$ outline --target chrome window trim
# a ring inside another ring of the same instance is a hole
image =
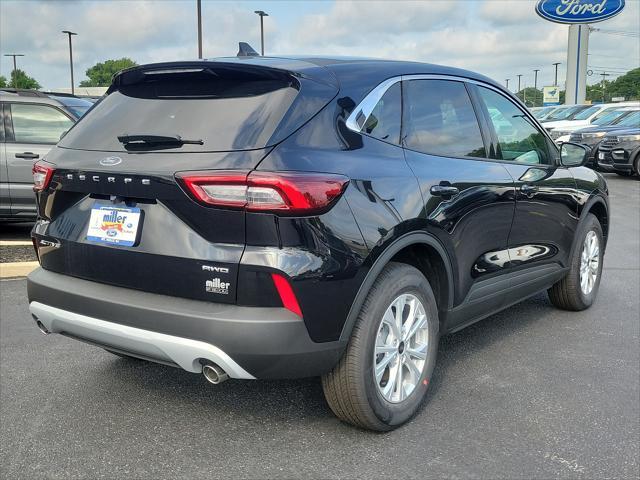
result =
[[[370,92],[366,96],[356,107],[349,116],[346,121],[346,126],[351,130],[358,133],[363,133],[362,129],[366,123],[366,121],[375,107],[390,87],[394,85],[402,80],[402,76],[398,76],[386,80],[379,84]],[[361,114],[364,115],[365,120],[361,126],[357,124],[357,119]]]
[[[547,130],[543,127],[526,107],[523,109],[499,88],[485,82],[473,79],[453,75],[433,74],[412,74],[392,77],[382,82],[375,87],[365,97],[354,109],[347,119],[346,124],[347,128],[359,134],[370,136],[376,138],[362,131],[369,116],[377,104],[390,87],[401,81],[420,80],[442,80],[455,81],[477,85],[494,91],[513,103],[518,108],[519,108],[539,131],[544,136],[555,145]],[[356,121],[360,114],[364,115],[364,121],[361,127]]]

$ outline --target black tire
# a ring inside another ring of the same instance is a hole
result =
[[[634,167],[634,171],[636,178],[636,179],[640,179],[640,153],[637,153],[635,159],[633,163]]]
[[[323,390],[328,404],[338,418],[353,425],[370,430],[381,431],[391,430],[403,424],[416,413],[426,393],[435,364],[439,337],[439,320],[436,300],[428,281],[420,271],[409,265],[397,263],[390,263],[382,271],[366,298],[356,321],[345,354],[334,369],[322,377]],[[374,347],[383,315],[394,300],[406,292],[414,295],[422,304],[427,317],[428,333],[426,357],[421,376],[414,389],[402,402],[392,403],[386,399],[378,389],[374,376]]]
[[[596,299],[602,274],[604,245],[602,228],[598,220],[593,214],[589,213],[582,225],[578,233],[576,246],[572,258],[569,272],[566,276],[551,287],[548,291],[549,297],[554,306],[564,310],[575,311],[581,311],[590,307]],[[586,295],[581,288],[580,278],[581,258],[584,247],[585,240],[589,232],[594,232],[599,242],[599,261],[596,280],[591,291]]]
[[[105,348],[104,350],[112,354],[127,360],[139,362],[145,361],[145,360],[132,356],[122,353],[111,350]]]

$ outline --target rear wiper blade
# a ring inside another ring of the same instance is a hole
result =
[[[178,135],[165,135],[143,134],[137,134],[133,135],[127,134],[122,134],[117,137],[120,142],[126,146],[131,146],[138,145],[142,146],[147,145],[179,145],[190,144],[203,145],[204,143],[202,139],[194,140],[187,140]]]

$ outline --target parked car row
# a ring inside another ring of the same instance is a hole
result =
[[[0,221],[5,220],[17,221],[24,220],[34,220],[36,216],[36,208],[33,184],[32,170],[34,162],[43,157],[58,141],[63,134],[94,104],[90,101],[70,95],[60,94],[49,94],[32,90],[8,89],[0,89]]]
[[[568,142],[584,145],[590,149],[587,166],[601,171],[617,173],[626,176],[637,175],[640,179],[640,101],[610,104],[561,106],[544,107],[531,110],[557,144]]]

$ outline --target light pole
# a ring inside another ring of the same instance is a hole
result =
[[[197,22],[198,44],[198,58],[201,59],[203,58],[202,53],[202,29],[201,6],[201,0],[197,0]]]
[[[517,75],[518,79],[518,88],[517,92],[518,94],[521,90],[521,77],[524,75],[520,74],[519,74]]]
[[[269,16],[267,13],[261,10],[253,11],[260,16],[261,42],[261,55],[264,56],[264,28],[263,19],[265,16]]]
[[[558,79],[558,65],[562,64],[560,63],[562,62],[553,63],[554,67],[555,65],[555,75],[554,86],[558,86],[557,77]]]
[[[69,49],[70,66],[71,86],[71,94],[74,95],[74,85],[73,64],[72,45],[72,41],[71,37],[74,35],[77,35],[77,33],[69,31],[63,31],[61,32],[68,35]]]
[[[602,77],[602,81],[601,85],[602,89],[602,100],[604,104],[605,102],[605,77],[610,76],[610,74],[604,72],[600,74]]]
[[[6,54],[3,56],[12,57],[13,57],[13,87],[18,89],[17,84],[17,72],[16,61],[16,57],[22,57],[25,55],[23,54]]]
[[[536,106],[537,100],[537,81],[539,69],[534,69],[534,91],[535,89],[534,96],[534,106]]]
[[[509,89],[509,83],[510,79],[507,79],[505,80],[506,84],[506,88]]]

